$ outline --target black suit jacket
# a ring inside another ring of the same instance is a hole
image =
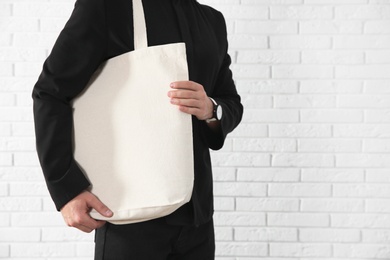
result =
[[[72,136],[73,121],[70,101],[82,91],[93,73],[103,61],[134,49],[133,39],[132,0],[77,0],[73,13],[60,34],[49,56],[44,64],[42,72],[33,90],[34,111],[37,151],[48,188],[58,210],[69,201],[91,185],[77,165],[73,157]],[[223,107],[223,117],[221,121],[221,130],[216,133],[211,131],[204,121],[200,121],[193,117],[193,133],[195,178],[193,195],[190,203],[177,213],[184,212],[186,222],[201,224],[210,219],[213,213],[212,176],[209,148],[220,149],[223,145],[226,135],[236,127],[241,120],[243,109],[232,78],[232,74],[229,68],[231,60],[227,52],[228,45],[225,21],[221,13],[207,6],[199,4],[196,0],[143,0],[149,46],[180,42],[186,43],[190,79],[203,85],[208,95],[216,100]],[[183,219],[173,217],[173,222]]]

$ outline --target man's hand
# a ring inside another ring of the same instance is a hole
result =
[[[171,103],[175,105],[179,106],[179,110],[185,113],[190,114],[196,116],[200,120],[205,120],[213,117],[213,103],[207,95],[202,85],[192,81],[177,81],[179,82],[174,82],[170,85],[173,90],[168,92],[168,95],[171,99]]]
[[[84,232],[89,233],[95,229],[102,227],[105,223],[105,221],[96,220],[90,217],[89,213],[92,208],[94,209],[102,215],[106,217],[112,217],[113,214],[111,210],[106,206],[94,195],[87,191],[85,191],[80,194],[67,203],[61,210],[61,212],[65,221],[68,226],[76,228]]]

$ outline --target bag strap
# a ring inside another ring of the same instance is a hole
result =
[[[143,6],[142,4],[142,0],[132,0],[133,6],[133,13],[134,35],[134,48],[135,50],[139,49],[146,48],[148,47],[147,36],[146,26],[144,12]]]

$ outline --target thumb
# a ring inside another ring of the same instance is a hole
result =
[[[104,204],[95,196],[92,194],[90,195],[92,195],[89,201],[88,206],[94,209],[100,214],[105,217],[111,217],[113,216],[113,212]]]

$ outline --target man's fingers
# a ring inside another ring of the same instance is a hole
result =
[[[91,195],[87,202],[88,204],[87,206],[94,209],[100,214],[105,217],[111,217],[113,216],[113,212],[104,204],[95,196],[91,194]]]
[[[171,88],[176,89],[186,89],[195,91],[201,89],[203,89],[203,87],[199,84],[192,81],[175,81],[177,82],[172,82],[170,85]]]

